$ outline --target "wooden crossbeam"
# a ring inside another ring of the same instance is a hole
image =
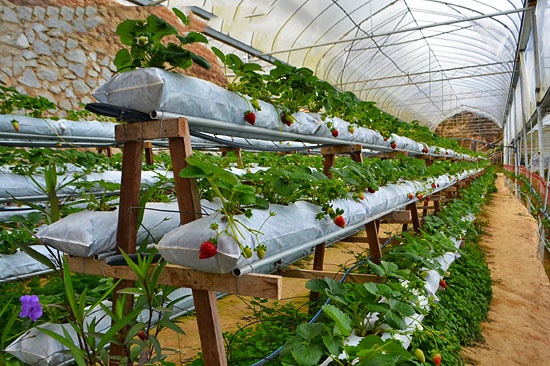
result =
[[[333,145],[326,147],[321,148],[321,155],[336,154],[349,154],[357,152],[362,152],[362,145],[358,144],[354,144],[352,145]]]
[[[394,223],[405,224],[411,222],[412,218],[411,214],[409,210],[396,210],[380,218],[380,221],[384,221],[382,222],[387,223],[393,224]]]
[[[317,270],[289,269],[285,269],[280,272],[281,277],[291,278],[312,279],[322,279],[328,277],[338,281],[342,279],[344,273],[342,272],[321,271]],[[381,282],[383,278],[375,275],[369,274],[362,274],[350,273],[346,278],[346,282],[366,283],[367,282]]]
[[[221,274],[201,272],[176,265],[168,264],[159,279],[159,283],[179,287],[185,287],[197,290],[202,290],[215,291],[246,296],[252,296],[279,300],[282,296],[282,276],[261,274],[249,274],[237,277],[232,274]],[[117,278],[122,278],[128,281],[134,281],[138,278],[129,266],[111,266],[106,264],[102,261],[97,261],[90,258],[72,257],[65,255],[70,271],[79,273]]]
[[[181,137],[185,136],[185,133],[187,121],[185,118],[177,118],[179,119],[157,120],[120,124],[115,126],[115,139],[120,142],[129,141],[138,141],[151,140],[174,137]]]
[[[393,159],[398,157],[398,155],[401,155],[408,156],[408,152],[404,151],[395,151],[391,152],[388,152],[383,154],[377,155],[375,156],[381,159]]]

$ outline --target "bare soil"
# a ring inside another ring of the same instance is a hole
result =
[[[497,181],[498,192],[486,210],[489,220],[489,225],[486,229],[488,233],[481,244],[486,252],[493,282],[493,299],[489,313],[489,321],[482,326],[485,343],[465,348],[463,353],[468,365],[485,366],[501,366],[518,365],[541,366],[550,365],[550,283],[541,260],[537,256],[538,239],[537,234],[537,223],[530,215],[527,210],[510,192],[504,185],[504,179],[501,175]]]

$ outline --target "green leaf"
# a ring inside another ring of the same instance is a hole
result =
[[[25,243],[15,242],[15,246],[16,245],[23,251],[28,255],[42,264],[46,265],[49,269],[55,270],[57,269],[55,265],[49,258],[38,252]]]
[[[184,25],[188,26],[189,24],[189,18],[180,10],[174,7],[173,6],[172,10],[177,17],[181,20]]]
[[[394,329],[402,330],[406,329],[406,324],[403,318],[398,314],[390,311],[385,314],[384,318],[387,324]]]
[[[415,312],[414,308],[409,304],[399,301],[393,298],[390,298],[388,302],[393,311],[397,312],[403,316],[412,316],[416,313]]]
[[[310,340],[314,338],[320,334],[324,329],[324,325],[320,323],[314,323],[312,324],[303,324],[299,325],[296,329],[296,333],[301,337],[306,340]]]
[[[339,355],[343,349],[343,345],[342,338],[337,336],[327,335],[326,335],[322,337],[324,345],[330,353],[330,354],[335,355]]]
[[[224,53],[216,47],[212,46],[211,49],[216,56],[221,60],[221,62],[225,64],[225,62],[226,58]]]
[[[351,333],[351,321],[350,317],[341,310],[333,305],[329,304],[322,307],[323,312],[332,319],[335,323],[335,333],[344,336],[349,336]]]
[[[37,328],[38,330],[44,333],[57,341],[62,344],[70,350],[73,357],[78,366],[86,366],[84,359],[84,351],[78,348],[74,343],[71,337],[69,336],[64,337],[50,330],[38,327]],[[64,328],[62,329],[66,332]]]
[[[317,343],[314,343],[309,345],[303,344],[298,345],[293,351],[292,354],[295,359],[299,364],[309,366],[319,365],[319,362],[324,353],[324,349],[322,345]]]
[[[319,279],[311,279],[313,280],[309,280],[306,284],[306,288],[311,291],[324,293],[328,286],[325,280]]]
[[[194,166],[190,165],[183,169],[179,172],[179,176],[183,178],[203,178],[207,176],[209,176],[209,174],[204,171],[200,168],[196,166]]]
[[[133,69],[132,64],[132,57],[127,49],[122,49],[117,52],[117,53],[113,62],[113,63],[116,67],[118,72],[127,71]]]
[[[121,294],[140,295],[144,295],[144,291],[140,289],[136,288],[125,288],[117,290],[117,293]]]
[[[378,296],[379,294],[378,288],[376,284],[371,282],[366,282],[368,283],[364,283],[363,286],[367,291],[373,295]]]
[[[165,327],[170,329],[175,332],[180,334],[185,335],[185,332],[176,324],[171,321],[167,321],[163,320],[158,323],[158,326]]]
[[[43,214],[39,212],[31,212],[27,217],[27,219],[30,224],[35,225],[39,223],[43,220]]]

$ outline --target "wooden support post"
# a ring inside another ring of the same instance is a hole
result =
[[[196,179],[179,177],[179,172],[189,164],[184,160],[192,154],[192,148],[187,120],[183,118],[178,118],[179,132],[178,136],[169,137],[170,153],[173,167],[176,191],[180,213],[180,221],[182,225],[197,219],[201,217],[201,210],[199,193]],[[213,291],[192,289],[192,290],[199,333],[205,365],[219,366],[223,366],[227,365],[222,333],[217,305],[216,293]]]
[[[233,147],[223,146],[225,147],[220,147],[220,151],[222,152],[222,157],[223,157],[227,156],[228,152],[232,152],[234,153],[236,158],[237,158],[237,167],[242,168],[243,164],[242,161],[242,149],[237,147]]]
[[[423,204],[424,207],[422,211],[422,217],[425,217],[427,214],[427,210],[429,203],[426,199]]]
[[[195,310],[204,361],[204,365],[221,366],[225,366],[227,363],[219,314],[217,304],[216,293],[212,291],[198,290],[193,289],[192,292],[195,306]]]
[[[137,221],[127,212],[130,207],[139,205],[139,197],[141,178],[141,168],[143,152],[143,141],[151,139],[168,138],[172,163],[181,224],[187,223],[201,217],[201,209],[197,183],[195,179],[180,178],[179,172],[188,165],[184,159],[191,155],[192,150],[187,120],[183,118],[169,120],[138,122],[119,125],[115,126],[115,139],[124,142],[123,164],[121,194],[117,235],[117,246],[129,253],[136,253]],[[215,292],[201,289],[193,289],[193,294],[205,365],[220,366],[227,365]],[[111,355],[124,356],[128,353],[124,348],[112,344]],[[124,308],[128,311],[133,304],[132,299],[128,297]],[[111,366],[119,366],[119,361],[111,360]],[[124,287],[132,286],[132,283],[123,283]],[[126,332],[122,331],[121,336],[123,340]]]
[[[313,270],[320,271],[324,270],[325,243],[321,243],[316,246],[315,249],[313,266]],[[319,298],[319,293],[312,291],[310,293],[310,300],[309,298],[310,304],[309,309],[311,314],[316,307],[318,306],[311,306],[312,304],[316,304]]]
[[[335,155],[333,154],[326,154],[328,155],[324,155],[323,172],[327,177],[332,178],[333,175],[331,171],[330,170],[333,165],[334,165]]]
[[[366,228],[367,236],[371,258],[372,261],[377,264],[380,264],[381,259],[382,255],[378,235],[378,230],[374,221],[372,221],[366,224]]]
[[[406,207],[411,213],[412,222],[414,230],[417,232],[419,232],[420,228],[420,222],[418,216],[417,208],[416,207],[416,203],[411,203],[406,206]]]
[[[145,156],[146,164],[149,165],[154,165],[154,157],[152,145],[152,142],[145,142],[144,145],[145,152]]]
[[[118,223],[116,240],[117,246],[117,255],[123,250],[128,254],[132,254],[136,252],[136,245],[138,225],[137,218],[137,210],[131,207],[139,206],[141,175],[141,169],[143,157],[143,141],[124,141],[122,167],[121,190],[119,208]],[[129,287],[133,287],[133,281],[123,280],[117,286],[113,295],[113,307],[123,296],[116,291]],[[129,350],[122,344],[111,344],[111,355],[120,356],[127,356]],[[127,314],[133,306],[133,295],[126,295],[126,301],[120,305],[124,307],[124,314]],[[126,327],[120,331],[120,340],[124,339],[128,330]],[[118,359],[114,359],[109,361],[111,366],[117,366],[121,363]]]

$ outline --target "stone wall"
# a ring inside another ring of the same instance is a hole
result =
[[[502,137],[502,129],[492,120],[472,112],[464,111],[456,114],[439,124],[434,132],[440,136],[445,137],[452,137],[471,138],[490,143],[494,142]],[[472,148],[472,142],[467,140],[459,141],[460,145],[468,148]],[[480,149],[482,146],[478,146]]]
[[[180,33],[192,30],[199,31],[206,25],[192,16],[190,27],[185,27],[166,7],[128,7],[115,5],[111,2],[105,1],[100,6],[37,6],[30,0],[26,1],[33,6],[25,6],[25,0],[12,1],[0,0],[0,82],[8,86],[15,86],[18,91],[33,96],[43,96],[55,102],[63,115],[63,110],[81,110],[79,103],[88,103],[94,101],[91,92],[111,78],[116,69],[112,62],[117,51],[123,47],[114,33],[119,23],[126,19],[144,19],[151,13],[155,13],[177,27]],[[208,72],[195,65],[191,68],[180,72],[209,80],[220,85],[225,85],[225,78],[215,56],[207,47],[200,45],[192,45],[190,49],[204,57],[214,66]],[[64,4],[71,4],[71,0],[64,0]],[[41,1],[46,5],[48,1]]]

